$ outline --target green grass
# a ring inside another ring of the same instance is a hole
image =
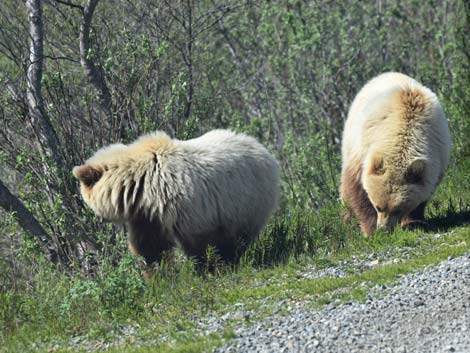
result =
[[[257,314],[247,321],[253,322],[273,313],[277,310],[276,302],[283,299],[299,301],[306,300],[310,305],[319,307],[334,300],[340,302],[365,299],[368,286],[386,283],[396,280],[400,275],[415,271],[425,266],[435,264],[452,256],[458,256],[470,250],[470,232],[464,228],[460,228],[453,234],[436,239],[428,233],[422,233],[414,243],[413,252],[418,254],[411,259],[398,264],[381,265],[360,273],[341,278],[300,279],[295,273],[303,266],[288,263],[263,270],[252,270],[249,277],[245,269],[215,277],[203,278],[196,276],[189,284],[187,280],[173,278],[173,288],[177,291],[171,293],[167,299],[154,296],[156,283],[147,288],[143,297],[145,305],[137,310],[129,308],[101,316],[101,314],[82,313],[82,320],[91,319],[100,321],[92,323],[88,321],[85,326],[71,327],[59,319],[55,323],[46,319],[43,326],[39,326],[25,323],[3,342],[3,349],[9,352],[29,351],[31,342],[46,342],[36,351],[48,351],[56,346],[67,345],[68,338],[79,333],[84,334],[99,347],[99,341],[116,338],[108,332],[126,325],[139,324],[142,332],[116,348],[112,348],[109,352],[148,352],[157,350],[161,352],[203,352],[220,344],[232,336],[226,332],[205,336],[198,333],[191,317],[203,316],[209,314],[219,316],[232,311],[235,303],[243,304],[243,310],[256,310]],[[226,330],[247,320],[244,318],[235,318],[226,324]],[[171,337],[171,342],[156,343],[155,338],[164,333]],[[208,282],[212,288],[205,286],[198,286],[202,282]],[[135,341],[139,341],[142,347],[135,347]],[[65,352],[74,350],[60,349]],[[387,250],[389,246],[384,246],[383,250]],[[192,299],[184,293],[191,294]],[[305,258],[304,265],[309,262]],[[203,302],[202,296],[207,296]]]
[[[118,266],[103,263],[96,277],[69,276],[59,272],[43,261],[32,261],[28,279],[19,279],[15,288],[0,292],[0,352],[74,352],[86,342],[98,351],[107,343],[123,338],[119,345],[110,348],[108,352],[205,352],[233,337],[232,329],[241,324],[252,324],[274,313],[281,314],[287,310],[276,304],[281,300],[303,302],[313,307],[319,307],[331,302],[360,301],[365,299],[370,286],[395,281],[402,275],[439,262],[451,256],[458,256],[470,250],[470,229],[466,227],[469,220],[470,192],[461,186],[469,184],[467,168],[461,166],[452,168],[428,209],[429,226],[425,229],[412,231],[397,229],[391,234],[378,234],[370,239],[364,239],[355,226],[341,224],[340,220],[341,208],[335,204],[321,209],[318,214],[306,211],[277,216],[260,239],[248,252],[237,269],[221,268],[214,274],[198,275],[190,261],[178,260],[161,268],[148,283],[142,280],[140,262],[130,255],[124,256]],[[364,268],[342,267],[348,273],[347,277],[307,279],[299,275],[309,269],[320,269],[336,265],[353,257],[364,258],[369,254],[392,252],[394,259],[406,252],[408,256],[400,263],[387,262]],[[220,331],[206,335],[195,321],[210,316],[221,317],[225,315],[227,319]],[[239,307],[250,315],[236,315]]]

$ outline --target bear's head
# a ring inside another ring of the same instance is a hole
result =
[[[72,171],[75,178],[79,180],[81,193],[84,201],[94,211],[96,215],[106,220],[116,223],[121,223],[125,221],[129,203],[134,195],[129,195],[130,191],[134,194],[136,183],[129,179],[125,169],[120,167],[123,163],[123,159],[128,151],[128,147],[121,144],[116,144],[105,147],[98,151],[82,165],[74,167]]]
[[[117,222],[120,218],[117,211],[117,208],[111,208],[110,202],[105,202],[104,198],[108,199],[112,193],[109,183],[106,183],[103,177],[107,170],[106,166],[86,163],[83,165],[74,167],[72,172],[75,177],[79,180],[82,197],[86,204],[91,208],[92,208],[96,215],[106,220]]]
[[[406,163],[395,163],[379,153],[369,155],[364,166],[364,171],[362,175],[362,184],[371,202],[377,213],[377,229],[391,230],[403,217],[407,215],[423,202],[429,198],[430,194],[426,179],[426,172],[427,164],[426,160],[419,158],[414,159]]]
[[[81,194],[86,204],[91,207],[97,216],[114,223],[125,223],[132,219],[140,212],[153,217],[164,209],[164,198],[154,196],[164,188],[159,185],[160,181],[158,177],[160,169],[167,159],[167,155],[171,154],[176,148],[170,137],[163,132],[158,131],[151,134],[142,136],[137,140],[129,145],[113,144],[100,149],[82,165],[73,168],[73,174],[80,182]]]

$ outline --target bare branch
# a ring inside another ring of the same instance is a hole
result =
[[[91,24],[94,11],[99,0],[89,0],[84,8],[82,22],[80,28],[80,61],[86,77],[98,93],[99,101],[101,108],[105,114],[109,117],[111,116],[112,97],[106,83],[103,70],[95,65],[90,51],[90,36]]]
[[[53,56],[45,55],[44,58],[47,58],[53,60],[64,60],[69,61],[75,63],[79,63],[79,61],[69,57],[63,56]]]
[[[188,74],[188,79],[187,77],[188,84],[188,88],[186,94],[186,102],[184,112],[184,117],[186,121],[189,119],[191,113],[192,103],[194,92],[194,83],[193,60],[193,43],[194,39],[193,34],[193,4],[191,0],[187,0],[187,25],[185,28],[187,32],[186,46],[187,54],[187,59],[186,63]]]
[[[41,241],[42,245],[46,248],[46,252],[50,261],[57,261],[57,255],[52,245],[53,241],[33,215],[16,196],[11,193],[0,179],[0,206],[7,212],[13,212],[13,216],[17,221],[24,231],[37,238]]]
[[[76,4],[73,3],[68,1],[60,0],[54,0],[58,3],[69,6],[69,7],[76,8],[82,11],[84,11],[84,10],[83,6]]]

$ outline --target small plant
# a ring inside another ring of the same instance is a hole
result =
[[[135,310],[139,308],[140,299],[144,293],[145,285],[141,270],[141,266],[138,257],[128,254],[122,258],[117,268],[111,269],[109,273],[102,273],[100,277],[101,285],[101,289],[99,298],[103,309],[112,312],[116,310],[116,308],[121,307],[128,309]]]

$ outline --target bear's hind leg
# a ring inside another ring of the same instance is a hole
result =
[[[195,259],[197,268],[201,271],[205,269],[213,270],[218,259],[222,260],[225,263],[229,264],[233,263],[238,259],[237,254],[238,246],[236,237],[228,233],[226,229],[222,227],[217,227],[219,228],[209,231],[201,232],[179,240],[186,255]],[[214,247],[216,257],[212,259],[207,257],[209,256],[208,247]]]
[[[409,214],[402,218],[401,222],[401,226],[405,228],[414,228],[425,224],[425,217],[424,215],[427,202],[425,201],[419,205],[412,211]]]

